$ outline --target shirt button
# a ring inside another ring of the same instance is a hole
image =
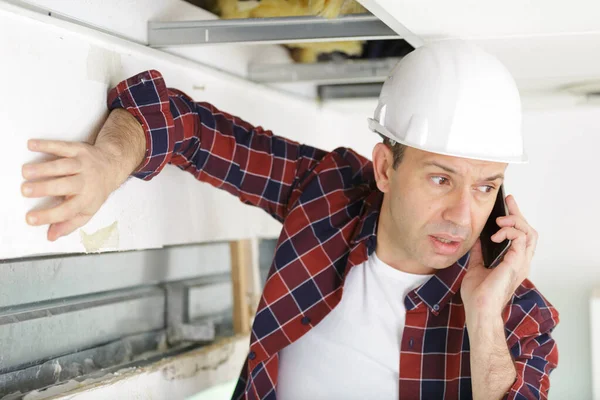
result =
[[[256,357],[256,356],[255,352],[250,352],[248,357],[250,360],[254,360]]]
[[[409,347],[412,348],[413,348],[414,344],[414,341],[412,337],[411,337],[409,341]]]
[[[301,322],[303,325],[307,325],[309,324],[311,320],[310,318],[305,316],[305,317],[302,318]]]
[[[440,309],[439,305],[437,304],[436,303],[433,307],[434,310],[437,311]]]

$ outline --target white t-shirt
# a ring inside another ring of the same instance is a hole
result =
[[[409,291],[426,282],[433,275],[419,275],[402,272],[382,262],[373,251],[367,261],[352,268],[347,276],[341,301],[322,321],[303,336],[280,352],[278,378],[276,391],[279,400],[398,399],[400,343],[404,328],[405,314],[404,298]]]

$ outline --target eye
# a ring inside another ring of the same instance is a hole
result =
[[[434,176],[430,178],[436,185],[442,185],[448,182],[449,181],[447,178],[440,176]]]
[[[494,191],[495,187],[487,185],[482,185],[484,186],[480,186],[476,189],[483,193],[490,193]]]

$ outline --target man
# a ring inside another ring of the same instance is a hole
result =
[[[207,103],[197,103],[179,90],[168,89],[158,71],[147,71],[125,80],[110,92],[108,102],[111,113],[93,146],[82,143],[30,140],[30,150],[58,155],[58,160],[23,166],[25,180],[46,178],[39,182],[24,182],[23,194],[30,197],[66,196],[65,202],[55,208],[28,212],[27,221],[34,225],[50,224],[48,239],[54,240],[84,225],[112,192],[131,175],[150,181],[168,162],[193,174],[196,178],[238,196],[242,202],[261,207],[284,225],[252,329],[250,350],[233,398],[256,399],[547,399],[550,373],[558,364],[558,350],[551,334],[559,320],[557,312],[527,278],[538,235],[525,219],[512,196],[505,198],[510,216],[497,218],[498,232],[491,238],[496,242],[513,241],[503,260],[494,270],[483,267],[479,237],[501,187],[508,162],[524,162],[520,124],[520,102],[515,83],[499,61],[475,47],[461,42],[440,42],[414,50],[395,67],[385,84],[370,128],[386,138],[373,149],[372,162],[344,147],[328,152],[287,140],[221,111]]]

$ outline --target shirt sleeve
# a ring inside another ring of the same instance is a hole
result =
[[[239,118],[228,114],[205,102],[195,102],[181,91],[167,87],[161,74],[155,70],[149,70],[126,79],[110,90],[107,101],[109,109],[123,108],[130,112],[142,125],[146,140],[146,152],[144,161],[132,175],[142,180],[151,180],[169,163],[192,174],[198,179],[237,196],[242,202],[260,207],[281,222],[289,210],[291,194],[300,181],[306,177],[314,167],[327,153],[314,147],[303,145],[288,139],[274,135],[271,131],[254,126]]]
[[[511,347],[511,353],[514,359],[517,376],[513,385],[503,398],[508,400],[537,399],[547,399],[550,388],[550,373],[558,366],[558,350],[557,345],[551,334],[558,322],[558,312],[553,308],[549,308],[552,317],[539,323],[530,319],[520,330],[529,330],[529,334],[524,336]]]

